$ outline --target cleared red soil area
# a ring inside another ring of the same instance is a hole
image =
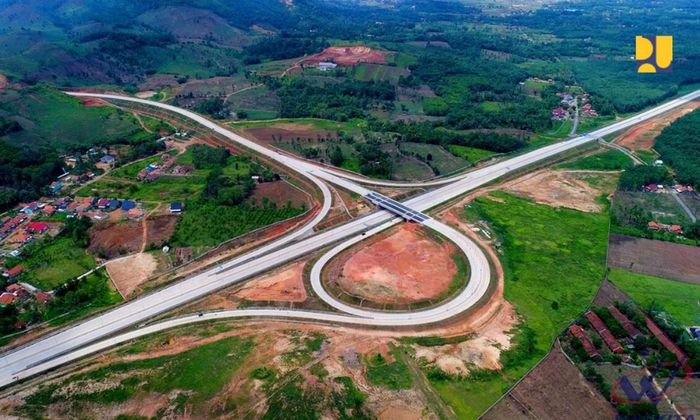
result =
[[[79,97],[78,99],[80,100],[83,106],[88,107],[103,106],[107,106],[108,104],[104,101],[102,99],[87,97]]]
[[[636,125],[614,140],[618,144],[631,150],[647,150],[652,148],[655,140],[664,128],[677,119],[691,112],[700,106],[700,101],[695,101],[687,104],[682,107],[662,115],[646,122]]]
[[[285,181],[274,181],[257,184],[252,197],[259,204],[263,202],[263,198],[267,198],[269,201],[273,202],[279,207],[285,206],[289,202],[294,207],[299,207],[303,204],[308,208],[312,207],[313,202],[312,198],[306,193],[302,191]]]
[[[568,360],[557,343],[551,353],[510,392],[498,403],[483,415],[482,419],[546,419],[562,418],[579,419],[611,419],[616,417],[617,412],[597,390],[584,378],[576,367]]]
[[[375,63],[382,64],[386,63],[386,59],[385,52],[371,49],[365,46],[337,46],[327,48],[322,52],[311,56],[303,60],[303,63],[314,63],[330,61],[342,66],[349,66],[361,63]]]
[[[160,246],[171,237],[174,232],[177,221],[177,215],[160,215],[158,216],[153,216],[146,220],[147,235],[146,239],[147,245],[155,244],[155,245]]]
[[[142,227],[140,222],[134,221],[127,221],[129,222],[113,223],[107,222],[94,224],[89,230],[90,240],[90,244],[88,248],[88,252],[111,258],[124,254],[140,251],[142,244]]]
[[[7,87],[8,83],[6,76],[0,74],[0,92],[1,92]]]
[[[296,302],[302,302],[306,300],[307,296],[303,284],[303,271],[305,264],[303,260],[286,267],[277,270],[248,282],[234,294],[239,298],[254,301]]]
[[[609,266],[655,276],[700,284],[700,247],[686,245],[654,240],[631,237],[623,235],[611,234],[609,242]]]
[[[96,224],[89,229],[90,241],[89,252],[112,258],[125,254],[139,252],[142,248],[144,241],[144,237],[142,221],[127,221],[118,223],[105,222]],[[170,215],[162,215],[150,218],[146,222],[146,245],[154,244],[159,246],[172,236],[178,217]]]
[[[423,228],[416,224],[404,223],[372,240],[369,244],[363,243],[340,256],[338,261],[329,268],[330,280],[350,295],[376,303],[385,304],[405,304],[432,299],[447,290],[458,269],[450,256],[458,249],[449,242],[438,243]]]

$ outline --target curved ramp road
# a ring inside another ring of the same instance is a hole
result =
[[[408,312],[383,312],[365,309],[343,303],[328,293],[324,288],[322,283],[321,274],[324,267],[330,260],[344,250],[362,241],[366,236],[358,236],[344,242],[335,247],[321,257],[312,268],[310,276],[313,290],[322,300],[339,311],[360,317],[381,321],[395,325],[415,325],[435,322],[455,316],[476,304],[487,292],[490,280],[490,269],[488,261],[484,253],[476,244],[454,229],[433,219],[422,222],[427,227],[437,231],[457,245],[467,258],[470,266],[470,277],[466,287],[458,294],[447,302],[433,308]],[[367,232],[367,236],[377,233],[397,224],[397,220],[391,220]]]
[[[316,312],[266,309],[229,311],[181,318],[152,325],[110,338],[106,337],[216,290],[239,282],[246,278],[330,244],[379,226],[395,218],[383,210],[354,220],[349,223],[303,240],[298,239],[311,229],[308,224],[304,229],[226,263],[222,270],[211,270],[160,290],[52,335],[38,340],[24,347],[2,355],[0,362],[0,386],[76,359],[109,346],[155,331],[206,319],[241,317],[291,317],[299,319],[367,325],[410,325],[435,322],[445,319],[445,314],[433,314],[413,320],[414,313],[404,313],[401,319],[382,319],[374,312],[369,317]],[[399,184],[405,186],[426,186],[453,183],[408,200],[404,204],[418,211],[424,211],[507,174],[617,131],[624,129],[700,97],[699,90],[632,117],[586,135],[539,149],[481,169],[447,179],[425,183]],[[316,167],[268,150],[223,128],[196,114],[170,105],[115,95],[71,93],[75,96],[88,96],[137,102],[169,110],[188,117],[209,128],[256,151],[310,176],[316,175],[331,182],[346,178],[346,187],[358,193],[362,188],[353,185],[344,173]],[[357,179],[365,184],[387,185],[380,181]],[[469,306],[446,310],[451,311],[466,310]],[[326,198],[324,208],[331,203]],[[370,191],[364,189],[363,197]]]

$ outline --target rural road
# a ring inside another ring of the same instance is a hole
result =
[[[265,309],[249,309],[190,316],[161,322],[114,336],[120,331],[146,321],[152,317],[219,289],[239,282],[249,277],[328,245],[359,234],[396,218],[385,211],[379,211],[308,238],[294,241],[310,231],[309,224],[285,237],[226,263],[223,269],[212,270],[164,288],[46,337],[41,338],[19,349],[3,354],[0,363],[0,387],[25,378],[133,338],[176,326],[203,320],[242,317],[277,317],[365,325],[393,326],[429,324],[442,321],[469,308],[468,304],[478,297],[478,291],[455,306],[447,306],[456,299],[431,310],[430,314],[403,313],[400,319],[384,319],[373,311],[370,317],[323,312]],[[582,136],[544,147],[450,179],[452,183],[407,200],[403,204],[415,210],[423,212],[503,176],[582,145],[601,137],[629,127],[700,97],[698,90],[639,114]],[[165,104],[123,96],[75,92],[70,94],[76,96],[88,96],[136,102],[165,109],[185,116],[223,135],[267,156],[274,153],[279,161],[288,159],[288,166],[295,169],[305,165],[304,171],[332,182],[326,174],[335,179],[343,177],[340,173],[315,167],[268,150],[192,112]],[[483,285],[473,285],[473,275],[467,288],[482,289]],[[324,198],[324,207],[331,204]],[[480,273],[489,273],[486,266]],[[348,182],[353,189],[354,183]]]

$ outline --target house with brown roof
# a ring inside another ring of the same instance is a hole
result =
[[[12,304],[13,303],[17,300],[17,298],[14,294],[5,292],[3,292],[0,296],[0,305],[4,305],[3,306]]]
[[[603,340],[610,349],[612,351],[615,353],[622,353],[624,350],[617,340],[607,328],[605,324],[598,315],[591,311],[585,312],[585,316],[589,321],[598,334]]]
[[[634,338],[642,334],[634,325],[618,308],[613,305],[609,305],[608,309],[610,313],[623,327],[630,337]]]
[[[5,276],[9,278],[14,278],[16,277],[25,271],[25,267],[22,265],[18,265],[6,271]]]
[[[588,355],[592,358],[599,357],[599,353],[590,339],[586,334],[582,327],[576,324],[570,326],[568,330],[570,334],[578,339],[582,344],[584,349]]]

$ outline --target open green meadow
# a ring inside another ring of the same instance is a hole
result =
[[[677,320],[687,326],[700,324],[700,310],[698,310],[698,302],[700,302],[700,285],[688,283],[616,269],[611,269],[608,275],[608,279],[627,294],[640,305],[645,308],[654,303],[660,305]]]
[[[49,291],[80,275],[81,275],[97,266],[94,257],[86,253],[85,249],[76,244],[70,237],[58,237],[54,239],[42,241],[25,247],[21,263],[28,268],[25,281],[45,291]]]
[[[633,161],[625,154],[617,150],[606,150],[608,151],[599,152],[581,159],[559,165],[561,168],[581,170],[621,170],[631,168],[633,165]]]
[[[451,405],[459,418],[476,418],[547,353],[551,344],[560,331],[588,305],[596,292],[605,269],[608,228],[608,213],[587,213],[566,209],[557,209],[500,192],[496,192],[488,196],[476,199],[466,211],[468,220],[484,219],[489,223],[502,244],[505,279],[505,298],[514,305],[523,322],[514,337],[514,346],[500,356],[504,368],[500,371],[473,371],[468,378],[445,377],[441,375],[427,375],[443,399]]]
[[[167,393],[176,392],[176,406],[180,409],[184,409],[185,404],[199,405],[216,394],[242,365],[255,346],[253,340],[248,338],[230,337],[196,347],[174,355],[143,359],[131,362],[121,362],[72,376],[62,383],[43,386],[27,398],[27,404],[23,409],[30,413],[41,413],[44,407],[57,401],[62,400],[69,402],[90,402],[106,404],[124,402],[138,395],[144,395],[150,392]],[[61,396],[56,392],[71,383],[81,384],[94,383],[108,384],[117,381],[117,386],[95,387],[87,387],[71,393],[67,396]]]
[[[463,158],[453,155],[444,148],[442,146],[424,143],[417,143],[405,142],[400,144],[400,150],[404,153],[416,156],[421,160],[427,163],[434,171],[438,175],[450,174],[461,170],[469,166],[469,162]]]
[[[497,154],[497,153],[492,151],[465,146],[449,144],[448,148],[451,153],[464,159],[473,164],[474,163],[487,159]]]
[[[180,216],[171,241],[174,246],[215,246],[227,240],[244,234],[256,229],[264,227],[276,222],[300,215],[305,210],[297,208],[270,208],[250,207],[246,205],[235,206],[231,207],[197,203],[193,201],[187,201],[185,211]]]
[[[110,143],[127,139],[144,132],[133,116],[121,110],[106,106],[88,107],[83,106],[80,101],[45,85],[23,89],[20,93],[16,91],[9,91],[3,94],[0,103],[0,114],[15,115],[24,129],[6,136],[10,142],[26,145],[47,142],[58,148]]]

